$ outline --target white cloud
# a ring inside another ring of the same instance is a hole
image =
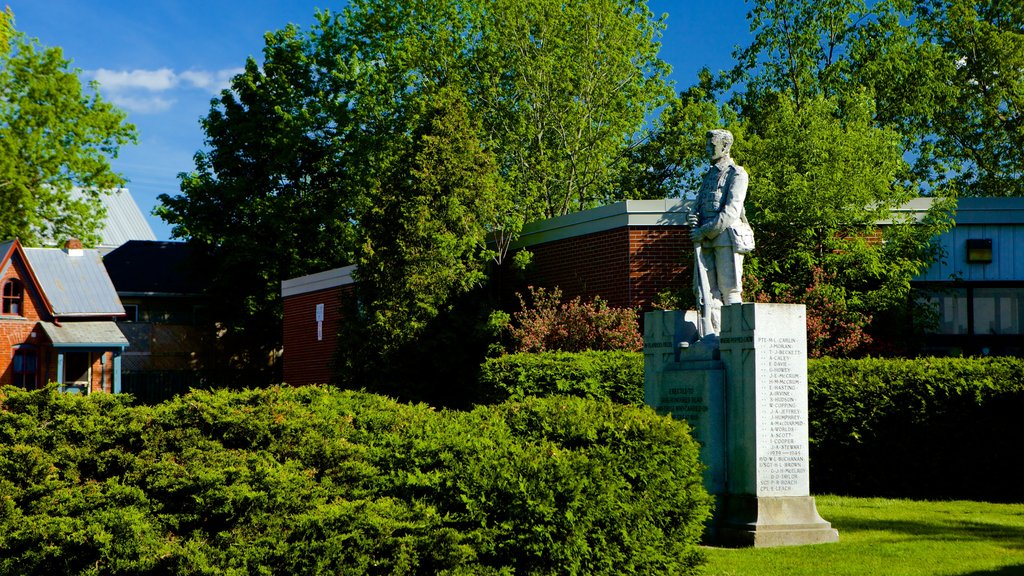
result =
[[[232,68],[212,72],[199,70],[191,70],[183,72],[178,77],[186,83],[196,88],[206,90],[214,94],[219,94],[221,90],[230,86],[231,78],[245,70],[241,68]]]
[[[179,81],[174,71],[168,68],[163,68],[155,70],[143,70],[139,69],[128,71],[118,71],[101,68],[88,74],[100,84],[103,88],[112,92],[117,92],[134,89],[139,89],[154,92],[162,92],[176,87]]]
[[[143,97],[120,95],[113,95],[110,100],[117,106],[127,111],[142,114],[155,114],[167,111],[176,103],[175,99],[164,98],[157,96],[147,96]]]
[[[100,86],[100,92],[118,106],[128,111],[143,114],[154,114],[164,112],[173,107],[180,98],[161,96],[172,93],[181,98],[189,98],[181,91],[188,90],[200,90],[216,95],[223,89],[229,87],[231,78],[244,70],[240,68],[233,68],[213,71],[199,70],[190,70],[178,73],[169,68],[163,68],[151,70],[138,69],[132,70],[112,70],[102,68],[85,72],[84,77],[97,82]]]

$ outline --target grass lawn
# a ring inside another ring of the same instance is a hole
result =
[[[707,575],[736,576],[800,576],[883,575],[888,576],[919,575],[1024,576],[1024,504],[997,504],[963,501],[933,502],[828,496],[817,496],[818,512],[839,531],[840,541],[834,544],[778,548],[738,549],[708,548]]]

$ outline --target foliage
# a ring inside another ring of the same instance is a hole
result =
[[[486,280],[485,267],[489,254],[485,225],[493,219],[499,184],[493,156],[480,148],[464,102],[446,91],[432,100],[424,117],[424,126],[414,134],[411,148],[395,159],[393,166],[379,168],[385,174],[375,183],[374,202],[360,220],[362,243],[355,272],[361,312],[349,328],[371,348],[361,355],[359,345],[351,339],[339,350],[347,370],[358,375],[360,365],[377,368],[400,360],[403,347],[421,338],[429,323],[451,308],[456,297],[482,285]]]
[[[161,215],[173,225],[174,236],[199,241],[212,256],[206,269],[212,276],[226,366],[262,366],[280,350],[279,280],[352,263],[359,263],[362,341],[369,350],[391,353],[424,336],[431,323],[455,306],[453,301],[480,284],[482,265],[492,258],[500,264],[525,221],[545,215],[560,214],[618,199],[617,174],[626,169],[626,152],[643,140],[646,117],[667,99],[666,66],[656,55],[662,22],[654,18],[643,0],[602,0],[581,5],[554,1],[356,0],[338,14],[323,11],[307,33],[291,27],[267,36],[262,70],[253,60],[214,105],[204,123],[209,151],[196,154],[196,171],[182,175],[182,195],[163,196]],[[381,361],[390,365],[404,360],[398,353]],[[492,250],[483,250],[483,237],[494,242]],[[259,381],[274,381],[273,369]]]
[[[501,402],[509,399],[518,400],[533,396],[565,395],[608,400],[623,404],[644,405],[643,376],[643,355],[636,352],[620,351],[585,351],[581,352],[551,352],[510,354],[486,360],[481,367],[479,378],[482,402]]]
[[[988,2],[976,0],[929,0],[917,3],[913,13],[917,32],[924,41],[916,52],[927,52],[925,77],[933,84],[928,88],[937,95],[926,109],[914,108],[920,115],[912,118],[920,127],[918,148],[925,160],[918,163],[931,169],[936,176],[948,178],[966,196],[1024,196],[1024,74],[1024,9],[1016,2]],[[897,88],[889,84],[889,94],[896,92]]]
[[[349,159],[347,109],[342,71],[329,73],[336,61],[318,53],[313,38],[292,27],[267,35],[262,67],[250,58],[243,71],[212,105],[210,113],[202,122],[208,149],[195,154],[196,171],[181,175],[181,195],[160,195],[159,215],[173,225],[173,236],[192,240],[200,257],[192,266],[209,284],[211,321],[220,334],[213,357],[206,359],[205,368],[216,371],[218,381],[280,381],[278,357],[281,339],[280,281],[352,263],[357,243],[354,227],[353,193],[348,183]]]
[[[1020,128],[1024,59],[1024,12],[1017,3],[970,0],[945,0],[864,2],[860,0],[776,0],[756,2],[750,14],[753,43],[737,53],[737,65],[724,84],[743,83],[747,86],[741,98],[746,116],[766,109],[763,98],[779,91],[788,94],[799,108],[816,97],[846,96],[865,90],[877,104],[874,122],[902,134],[904,147],[914,159],[914,179],[927,182],[936,189],[951,186],[963,195],[1018,196],[1023,192],[1020,176],[1024,163]]]
[[[238,392],[194,393],[155,407],[130,407],[126,396],[63,396],[52,387],[30,393],[7,387],[0,412],[0,547],[0,574],[287,574],[310,573],[396,574],[693,574],[702,560],[697,544],[710,502],[702,487],[698,451],[685,426],[645,409],[571,398],[539,399],[479,408],[472,412],[437,412],[424,405],[402,405],[379,396],[311,387]]]
[[[735,576],[749,574],[764,576],[818,576],[826,565],[828,573],[835,576],[860,576],[864,574],[885,574],[889,576],[979,575],[983,574],[1012,576],[1020,573],[1020,567],[1024,561],[1024,550],[1019,545],[1021,532],[1024,528],[1024,504],[999,504],[963,501],[921,501],[833,496],[816,496],[818,512],[839,531],[840,541],[829,545],[734,549],[712,548],[707,549],[709,560],[705,573],[709,576]]]
[[[799,292],[794,288],[783,289],[771,296],[762,292],[757,293],[756,301],[761,302],[792,303],[802,303],[806,306],[807,339],[808,356],[812,358],[827,357],[850,357],[863,352],[873,339],[864,331],[872,319],[869,315],[849,309],[846,290],[829,282],[821,268],[815,268],[811,285]]]
[[[820,359],[809,364],[809,407],[812,473],[816,490],[861,495],[925,498],[964,498],[997,501],[1022,501],[1017,479],[1024,470],[1019,459],[1007,458],[1004,448],[1024,441],[1018,418],[1024,408],[1024,361],[1013,358],[926,358],[907,360],[865,358],[858,360]]]
[[[20,238],[25,245],[37,245],[43,241],[76,237],[91,245],[99,240],[98,229],[104,215],[100,197],[125,183],[125,179],[110,168],[109,159],[116,156],[120,146],[135,142],[135,128],[126,122],[124,114],[99,96],[96,85],[91,85],[92,94],[84,93],[79,74],[64,57],[60,48],[43,46],[14,29],[14,17],[8,8],[0,14],[0,215],[0,238]],[[71,194],[74,186],[84,189],[79,198]]]
[[[563,303],[561,290],[556,287],[550,291],[530,286],[530,304],[518,293],[521,310],[513,314],[512,321],[508,326],[513,350],[517,352],[540,352],[556,350],[571,352],[587,350],[641,350],[644,345],[639,331],[636,310],[628,308],[611,308],[597,295],[592,301],[584,303],[579,296]]]
[[[898,133],[873,123],[874,102],[862,93],[839,96],[807,95],[799,106],[791,94],[779,92],[759,95],[755,105],[748,101],[740,114],[727,105],[716,112],[707,101],[712,82],[706,78],[703,87],[695,87],[679,102],[680,110],[666,112],[664,121],[677,123],[673,130],[700,133],[723,122],[737,136],[732,155],[752,174],[746,205],[747,214],[757,234],[757,249],[745,259],[746,295],[747,300],[802,302],[826,315],[828,306],[842,306],[845,321],[822,323],[808,341],[812,346],[821,341],[821,351],[856,353],[868,342],[861,334],[849,339],[872,319],[865,335],[892,350],[905,342],[907,334],[892,329],[891,318],[905,309],[910,295],[910,280],[925,270],[938,254],[931,238],[950,228],[950,200],[936,198],[924,215],[913,219],[895,210],[918,197],[919,188],[901,182],[908,174]],[[685,182],[699,172],[697,142],[679,143],[676,177]],[[832,346],[844,340],[848,345]]]

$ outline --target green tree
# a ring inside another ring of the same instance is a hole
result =
[[[205,366],[220,371],[219,378],[251,383],[280,380],[281,315],[280,280],[353,263],[357,241],[354,223],[356,203],[348,174],[351,169],[346,71],[335,60],[319,53],[315,36],[292,27],[267,35],[262,67],[252,59],[213,104],[202,124],[208,149],[195,154],[196,171],[179,175],[182,191],[180,195],[161,195],[160,216],[171,224],[174,237],[191,239],[196,246],[197,268],[210,283],[210,326],[219,335]]]
[[[629,152],[645,139],[644,120],[668,95],[657,41],[662,25],[640,0],[602,0],[581,5],[554,1],[353,0],[340,15],[324,11],[308,34],[291,28],[268,36],[263,69],[251,61],[203,122],[210,150],[196,155],[196,172],[182,176],[182,195],[163,196],[162,216],[173,224],[176,237],[193,238],[207,248],[222,308],[217,311],[225,336],[238,335],[237,346],[222,338],[232,358],[258,364],[279,350],[279,280],[348,263],[358,263],[363,345],[378,352],[401,348],[416,338],[461,295],[480,283],[487,258],[500,262],[526,220],[590,207],[619,198],[618,182]],[[494,241],[494,249],[484,250],[485,238]]]
[[[918,3],[916,13],[916,27],[921,37],[940,56],[929,61],[933,68],[931,77],[946,83],[944,98],[923,115],[926,122],[925,138],[934,133],[934,139],[928,139],[926,151],[936,170],[950,171],[948,176],[964,195],[985,196],[1024,196],[1024,6],[1020,2],[981,0],[932,0]]]
[[[486,264],[491,251],[487,245],[487,224],[493,220],[501,182],[493,156],[481,147],[466,104],[455,91],[448,90],[424,101],[424,111],[407,147],[387,165],[378,165],[378,174],[368,195],[373,202],[360,217],[359,235],[362,242],[357,260],[357,292],[360,304],[358,316],[349,320],[339,357],[345,378],[372,382],[374,373],[402,379],[394,368],[418,354],[409,348],[434,348],[419,341],[430,324],[452,308],[454,299],[486,282]]]
[[[757,114],[759,98],[780,90],[791,95],[799,108],[813,95],[835,96],[866,90],[876,103],[874,122],[898,131],[914,165],[911,180],[923,182],[933,189],[956,188],[961,195],[1014,196],[1024,194],[1021,175],[1024,164],[1021,94],[1024,90],[1024,10],[1019,3],[981,0],[886,0],[868,3],[861,0],[778,0],[756,2],[751,12],[752,44],[737,54],[738,63],[720,86],[746,82],[741,99],[745,114]]]
[[[90,244],[98,241],[97,228],[103,217],[100,195],[125,183],[125,179],[110,168],[109,159],[116,156],[120,146],[135,141],[135,128],[127,122],[124,114],[99,96],[96,85],[91,86],[92,94],[83,91],[78,69],[74,69],[58,47],[42,47],[36,40],[30,40],[14,28],[13,15],[9,9],[0,14],[0,215],[0,238],[19,237],[27,245],[38,244],[44,240],[77,237]],[[77,186],[86,192],[79,198],[72,196],[71,190]]]
[[[949,226],[949,183],[936,176],[934,155],[929,155],[929,107],[948,98],[947,84],[936,79],[939,50],[921,42],[917,32],[904,26],[908,6],[898,2],[780,0],[756,2],[750,14],[753,42],[736,53],[736,67],[716,79],[707,71],[661,117],[662,132],[651,143],[671,153],[644,157],[639,170],[667,175],[690,191],[706,163],[700,140],[705,130],[724,125],[737,135],[734,157],[752,174],[747,203],[748,215],[757,232],[758,247],[747,260],[747,298],[808,304],[813,353],[848,354],[865,351],[873,336],[894,336],[895,318],[907,308],[911,279],[925,269],[936,256],[930,240]],[[896,217],[893,210],[928,192],[935,203],[920,219]],[[906,152],[918,160],[915,171],[903,160]],[[727,90],[733,92],[726,106],[717,101]],[[673,166],[663,161],[668,155],[677,158]]]

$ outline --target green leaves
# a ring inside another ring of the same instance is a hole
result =
[[[702,485],[697,446],[684,423],[655,415],[650,409],[563,397],[478,408],[471,412],[438,412],[424,405],[402,405],[380,396],[311,387],[189,394],[154,408],[131,408],[125,399],[102,395],[70,398],[51,388],[30,393],[9,388],[0,408],[0,574],[467,574],[695,574],[703,559],[697,544],[711,503]],[[91,465],[120,452],[125,466],[118,471]]]
[[[135,142],[135,128],[127,122],[124,114],[102,99],[92,85],[93,95],[83,92],[78,70],[71,67],[59,48],[46,48],[18,33],[13,26],[13,14],[8,9],[0,15],[0,215],[0,238],[19,237],[25,245],[39,244],[42,240],[78,237],[88,244],[98,241],[97,228],[103,217],[99,196],[123,185],[125,180],[110,168],[109,161],[122,145]],[[85,189],[84,197],[74,200],[69,194],[74,186]]]
[[[809,406],[812,473],[815,491],[922,499],[972,499],[992,501],[1019,501],[1020,460],[1005,457],[1005,447],[1024,441],[1018,415],[1024,404],[1024,362],[1014,358],[940,358],[894,359],[867,358],[855,360],[821,359],[809,362]]]

